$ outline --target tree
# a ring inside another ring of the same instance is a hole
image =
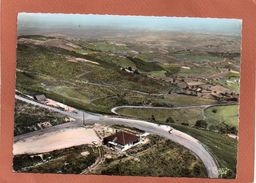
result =
[[[196,177],[200,176],[201,172],[201,169],[199,165],[197,164],[195,164],[192,171],[193,171],[193,175],[197,176]]]
[[[208,125],[206,121],[204,120],[197,120],[194,126],[199,128],[203,128],[206,129]]]
[[[185,126],[189,126],[189,123],[183,123],[185,122],[181,123],[181,125]]]
[[[129,66],[128,69],[130,71],[132,71],[132,67]]]
[[[175,123],[174,119],[172,117],[168,117],[166,120],[166,123]]]
[[[225,168],[221,168],[218,170],[219,172],[220,177],[223,178],[232,178],[233,177],[233,173],[232,170],[226,167]]]
[[[209,128],[209,130],[215,132],[219,132],[218,127],[215,125],[210,125]]]
[[[153,115],[152,114],[151,119],[153,122],[156,122],[155,116]]]
[[[217,109],[213,109],[212,111],[213,113],[217,113]]]

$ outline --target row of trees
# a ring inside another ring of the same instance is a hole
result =
[[[196,121],[193,127],[196,128],[208,130],[221,133],[224,134],[235,134],[235,136],[238,132],[237,128],[233,126],[231,126],[224,121],[220,123],[211,124],[207,124],[209,123],[205,120],[201,119]],[[165,123],[169,124],[171,123],[175,123],[175,121],[172,117],[168,117],[165,122]],[[155,123],[159,123],[161,122],[157,121],[154,115],[151,116],[151,121]],[[189,126],[189,123],[186,123],[184,122],[180,124],[184,126]]]
[[[207,129],[211,131],[219,132],[223,134],[237,134],[238,132],[237,128],[235,126],[231,126],[229,125],[224,121],[220,123],[218,123],[215,125],[211,125],[209,126],[206,120],[197,120],[194,126],[194,127],[198,128]]]

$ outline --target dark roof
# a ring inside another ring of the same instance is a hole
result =
[[[120,131],[113,135],[108,136],[103,139],[104,143],[106,143],[110,141],[114,142],[121,145],[125,145],[128,144],[133,143],[139,140],[139,137],[133,134],[131,134],[126,132]]]
[[[35,95],[34,98],[39,101],[46,101],[46,96],[43,94],[39,94],[41,95]]]

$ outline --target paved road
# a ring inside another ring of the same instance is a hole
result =
[[[41,103],[39,103],[33,100],[19,96],[20,95],[15,95],[15,98],[21,101],[37,106],[48,109],[52,111],[60,113],[64,115],[71,116],[69,117],[74,117],[74,119],[77,115],[76,113],[72,113],[68,112],[52,107],[46,105]]]
[[[141,109],[190,109],[194,108],[205,109],[216,106],[224,106],[235,105],[239,105],[235,102],[228,102],[230,103],[218,104],[202,105],[196,105],[186,106],[164,107],[145,106],[138,106],[124,105],[115,107],[111,109],[111,111],[113,114],[117,114],[118,116],[118,114],[117,110],[120,109],[126,108]]]
[[[196,105],[188,106],[172,107],[161,107],[145,106],[132,106],[125,105],[121,106],[118,106],[111,109],[111,112],[115,114],[119,114],[116,111],[119,109],[127,108],[140,109],[187,109],[196,108],[200,108],[204,109],[213,106],[211,105]]]
[[[198,140],[182,132],[165,125],[160,125],[152,123],[146,121],[129,119],[121,118],[117,118],[106,116],[102,116],[104,117],[100,117],[97,119],[91,119],[90,123],[91,122],[99,123],[109,125],[109,124],[113,125],[115,124],[127,126],[136,128],[144,131],[164,137],[171,140],[172,141],[182,145],[187,148],[189,149],[197,155],[202,161],[207,169],[208,175],[211,178],[217,178],[218,176],[218,169],[216,164],[214,160],[210,154],[209,153]],[[169,130],[172,129],[172,133],[170,135]]]
[[[213,158],[207,150],[203,146],[198,140],[182,132],[165,125],[160,125],[145,121],[141,120],[137,120],[124,118],[120,118],[106,115],[100,115],[92,113],[86,113],[82,111],[77,111],[77,113],[71,113],[67,112],[42,104],[30,100],[16,95],[15,98],[19,100],[51,110],[71,117],[76,119],[76,120],[81,122],[84,118],[86,123],[90,124],[91,123],[97,123],[101,124],[114,125],[114,124],[127,126],[132,127],[151,133],[164,137],[172,141],[180,144],[187,148],[193,152],[201,159],[205,166],[207,170],[208,176],[211,178],[218,178],[218,169],[216,164]],[[21,140],[27,137],[23,135],[21,136],[17,136],[15,140]],[[31,132],[34,134],[26,136],[33,136],[42,134],[42,132]],[[172,129],[172,134],[169,133],[170,129]],[[54,128],[59,129],[58,126]]]

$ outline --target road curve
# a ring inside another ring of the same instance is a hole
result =
[[[118,113],[116,111],[119,109],[127,108],[142,109],[184,109],[199,108],[203,108],[201,109],[207,108],[212,106],[214,105],[197,105],[187,106],[167,107],[162,107],[146,106],[136,106],[124,105],[122,106],[118,106],[111,109],[111,111],[113,114],[117,114],[118,116]]]
[[[35,105],[48,109],[55,112],[58,112],[76,119],[78,121],[82,121],[84,115],[85,123],[91,124],[89,123],[95,123],[111,125],[117,124],[135,128],[151,133],[161,136],[179,144],[180,144],[187,148],[193,152],[201,159],[205,166],[207,170],[208,176],[210,178],[218,178],[218,169],[216,164],[213,158],[207,150],[203,146],[198,140],[182,132],[165,125],[160,125],[145,121],[141,120],[129,119],[125,118],[121,118],[105,115],[101,115],[90,113],[86,113],[82,111],[77,111],[77,113],[71,113],[67,112],[30,100],[17,95],[15,95],[15,98],[22,101]],[[14,138],[17,140],[21,140],[27,137],[23,135],[24,138],[18,136]],[[172,129],[172,134],[169,133],[170,129]],[[34,135],[37,135],[36,132],[33,132]]]
[[[216,164],[214,160],[210,154],[209,153],[198,140],[182,132],[165,125],[160,125],[141,120],[128,119],[124,118],[116,118],[107,116],[103,116],[93,119],[92,118],[88,121],[91,123],[91,122],[110,125],[109,124],[113,125],[117,124],[118,125],[122,125],[135,128],[154,134],[161,136],[179,144],[182,145],[193,152],[201,159],[205,166],[207,170],[208,176],[211,178],[218,178],[218,169]],[[170,129],[172,129],[171,134],[169,133]]]

